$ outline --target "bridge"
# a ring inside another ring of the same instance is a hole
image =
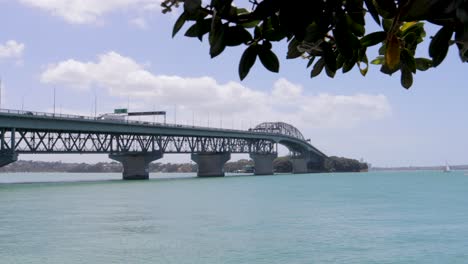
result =
[[[278,143],[286,146],[292,154],[293,173],[305,173],[319,171],[322,167],[326,155],[313,146],[304,137],[298,129],[286,123],[278,122],[271,122],[263,123],[248,130],[225,129],[127,120],[103,120],[93,117],[1,109],[0,114],[0,168],[16,161],[19,154],[77,153],[81,154],[102,153],[108,154],[111,159],[121,162],[123,166],[123,179],[148,179],[149,175],[148,166],[151,162],[161,158],[166,154],[177,153],[184,153],[191,154],[191,159],[198,164],[198,177],[224,176],[224,165],[230,158],[232,153],[248,153],[254,162],[255,175],[264,175],[273,174],[273,160],[277,157]]]

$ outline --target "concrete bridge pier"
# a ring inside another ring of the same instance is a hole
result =
[[[254,162],[254,174],[257,175],[272,175],[274,174],[273,167],[273,162],[277,157],[278,156],[275,152],[275,154],[266,154],[254,153],[250,153],[250,157]]]
[[[306,158],[293,157],[291,160],[294,174],[302,174],[307,173],[309,172],[308,167],[308,161],[310,161]]]
[[[2,167],[14,162],[16,162],[18,158],[18,154],[13,152],[7,151],[9,152],[4,151],[0,151],[0,167]]]
[[[291,160],[294,174],[312,173],[317,172],[323,172],[323,168],[324,160],[322,157],[319,157],[310,153],[304,153],[301,155],[296,157],[292,157]]]
[[[115,153],[109,154],[109,158],[122,163],[123,167],[123,180],[145,180],[149,179],[149,164],[153,161],[157,160],[163,157],[163,152],[149,152],[145,153],[141,152],[135,152],[133,153]]]
[[[197,177],[222,177],[225,175],[224,170],[224,166],[227,161],[231,158],[231,154],[228,152],[222,152],[218,153],[192,153],[191,158],[198,166]]]

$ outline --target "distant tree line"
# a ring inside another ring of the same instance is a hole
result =
[[[313,169],[318,172],[360,172],[368,170],[368,164],[354,159],[345,158],[343,157],[333,156],[326,158],[323,164],[317,166]],[[292,172],[293,168],[293,163],[292,165],[291,157],[286,156],[284,157],[279,157],[273,161],[274,169],[276,172],[283,173]]]
[[[367,171],[368,169],[368,164],[363,162],[361,162],[355,159],[344,158],[344,157],[331,156],[325,160],[324,165],[325,170],[329,172],[358,172]]]
[[[117,173],[122,171],[122,165],[117,162],[100,162],[95,164],[79,163],[48,162],[38,161],[21,161],[21,160],[7,166],[0,168],[0,172],[57,172],[80,173]],[[365,171],[369,168],[366,163],[359,162],[358,160],[332,156],[327,159],[314,170],[318,172],[354,172]],[[180,173],[197,172],[197,165],[194,163],[166,163],[154,162],[149,165],[150,172],[160,172],[169,173],[176,172]],[[280,173],[285,173],[292,172],[293,168],[290,156],[286,156],[275,159],[273,163],[274,171]],[[236,172],[245,170],[245,168],[254,166],[253,160],[242,159],[237,161],[227,162],[225,165],[225,172]]]

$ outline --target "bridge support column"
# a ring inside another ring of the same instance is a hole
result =
[[[275,154],[266,154],[254,153],[250,153],[250,157],[254,162],[254,174],[257,175],[272,175],[274,174],[273,167],[273,162],[277,157],[278,156],[275,152]]]
[[[190,158],[198,165],[198,169],[197,176],[200,177],[222,177],[225,175],[224,170],[224,166],[227,161],[231,158],[230,152],[224,152],[220,153],[193,153]]]
[[[18,157],[18,154],[13,152],[0,152],[0,167],[2,167],[14,162],[17,161]]]
[[[149,179],[149,164],[153,161],[157,160],[163,157],[163,152],[149,152],[147,153],[117,153],[109,154],[109,158],[118,161],[122,163],[123,167],[123,180],[145,180]]]
[[[312,173],[323,172],[324,170],[323,166],[324,164],[324,159],[321,157],[314,155],[310,153],[304,153],[300,156],[296,157],[292,157],[291,160],[294,174],[308,173]]]
[[[304,158],[292,158],[291,160],[294,174],[302,174],[307,173],[309,172],[308,167],[308,159]]]

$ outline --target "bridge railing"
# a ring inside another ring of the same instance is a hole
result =
[[[34,117],[40,117],[62,119],[82,120],[86,120],[105,123],[128,124],[164,127],[174,127],[178,128],[199,129],[216,131],[237,132],[245,132],[254,133],[262,135],[279,135],[289,137],[296,139],[298,139],[290,135],[286,135],[281,133],[276,133],[272,131],[265,131],[257,130],[250,128],[247,130],[234,129],[222,128],[214,128],[208,127],[196,126],[177,124],[165,123],[130,120],[129,119],[119,120],[101,119],[98,117],[93,117],[80,115],[76,115],[57,113],[51,113],[34,111],[24,110],[4,109],[0,109],[0,113],[29,116]]]
[[[1,110],[0,108],[0,113],[13,114],[31,116],[49,117],[54,118],[62,118],[77,119],[81,119],[94,120],[97,118],[91,117],[77,115],[63,114],[41,112],[25,110],[2,109]]]

